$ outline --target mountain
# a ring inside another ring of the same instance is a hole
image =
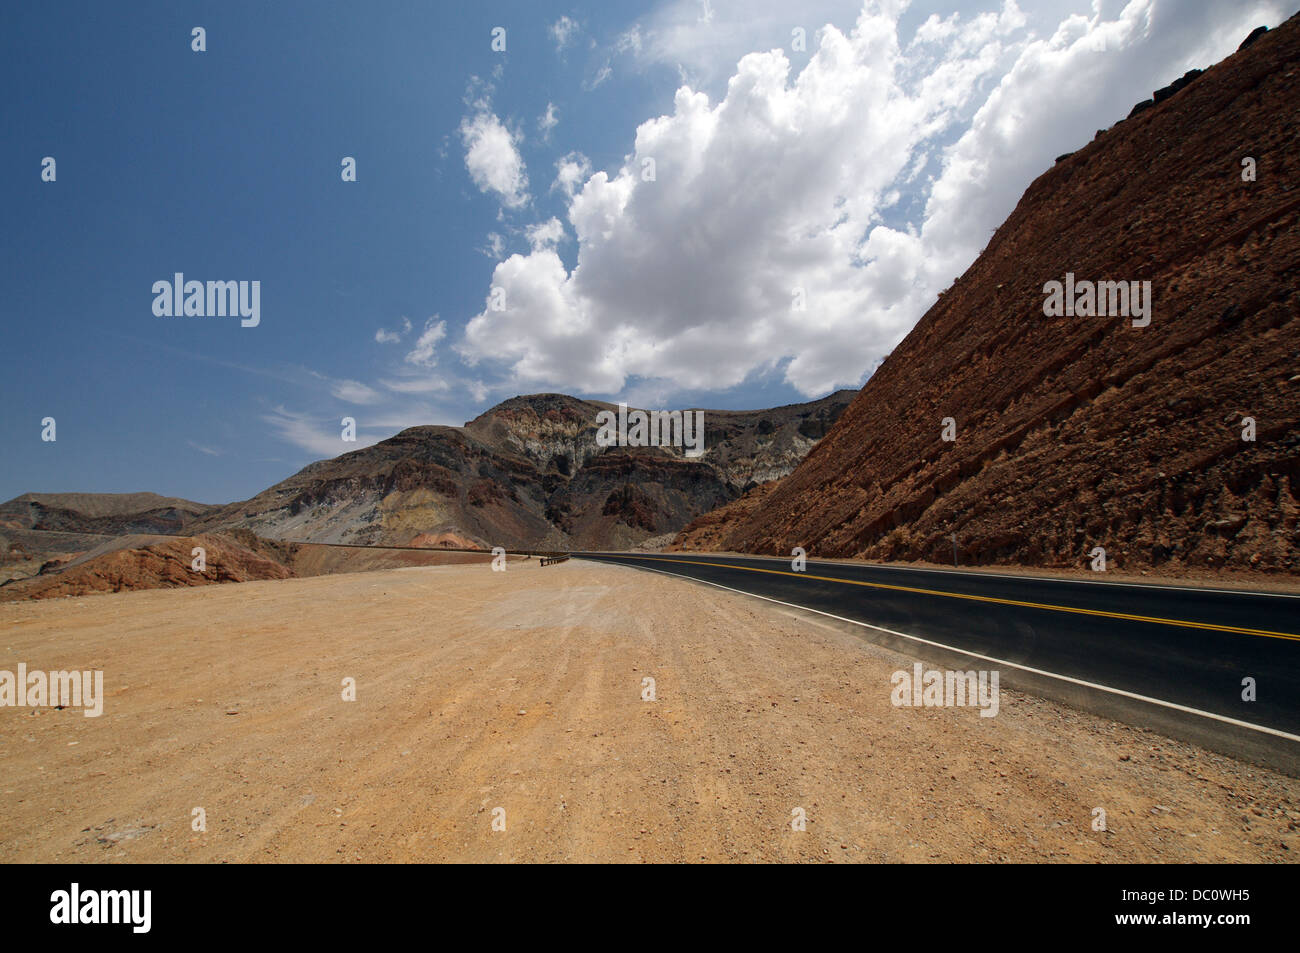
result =
[[[0,584],[49,572],[112,538],[145,534],[178,535],[203,516],[217,511],[219,507],[145,492],[124,494],[68,493],[27,493],[0,504]]]
[[[119,535],[130,533],[176,534],[201,517],[216,511],[219,507],[147,492],[120,494],[74,493],[26,493],[0,505],[0,530],[21,530]]]
[[[1300,428],[1300,30],[1298,17],[1271,31],[1254,33],[1237,53],[1203,73],[1192,71],[1036,179],[973,265],[939,299],[878,369],[832,429],[791,475],[691,524],[674,546],[784,554],[801,545],[810,555],[951,562],[954,533],[964,563],[1085,566],[1094,547],[1104,547],[1109,566],[1166,570],[1227,566],[1277,572],[1300,572]],[[1048,316],[1051,282],[1150,281],[1151,323],[1120,316]],[[944,418],[951,418],[956,440],[944,441]]]
[[[704,454],[691,460],[680,447],[604,447],[597,445],[598,414],[618,406],[555,394],[523,396],[504,401],[462,427],[426,426],[412,427],[381,443],[313,464],[250,499],[205,515],[191,531],[246,528],[266,538],[335,543],[530,548],[621,548],[680,529],[694,517],[738,497],[746,488],[789,474],[849,404],[855,392],[842,390],[817,401],[757,411],[704,411]]]

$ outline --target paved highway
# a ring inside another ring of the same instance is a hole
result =
[[[865,625],[895,646],[920,657],[950,650],[977,657],[964,667],[996,669],[1021,675],[1020,684],[1058,683],[1071,699],[1082,693],[1159,713],[1165,720],[1227,732],[1229,750],[1238,754],[1243,736],[1267,750],[1286,749],[1284,761],[1300,755],[1300,596],[1169,585],[1059,579],[962,570],[920,569],[871,564],[808,561],[804,572],[793,571],[789,559],[681,554],[573,553],[577,557],[675,574]],[[1255,678],[1257,701],[1243,701],[1243,678]]]

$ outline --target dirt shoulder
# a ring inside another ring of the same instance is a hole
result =
[[[106,700],[101,718],[70,709],[0,708],[0,862],[437,861],[1048,861],[1287,862],[1300,850],[1300,781],[1005,689],[997,717],[981,718],[975,708],[895,708],[889,675],[913,661],[851,634],[749,598],[634,569],[572,560],[551,567],[514,563],[502,574],[483,565],[426,567],[0,605],[0,669],[103,669]],[[341,699],[343,678],[356,679],[356,701]],[[204,809],[207,831],[192,831],[193,809]],[[1106,810],[1106,832],[1092,830],[1096,807]],[[806,812],[806,831],[791,830],[794,809]],[[646,678],[654,678],[656,701],[641,700]]]

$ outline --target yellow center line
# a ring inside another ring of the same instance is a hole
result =
[[[1241,627],[1146,616],[1100,610],[1039,603],[988,596],[959,593],[817,575],[807,573],[742,566],[727,563],[660,557],[627,556],[612,554],[600,554],[604,557],[631,559],[646,559],[651,562],[668,562],[786,576],[801,579],[816,580],[893,591],[996,604],[1022,607],[1211,631],[1300,641],[1300,635]]]

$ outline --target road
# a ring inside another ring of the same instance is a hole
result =
[[[1300,596],[1171,585],[1075,580],[962,570],[922,569],[870,564],[808,561],[804,571],[793,571],[791,561],[764,557],[574,552],[573,556],[674,574],[810,610],[869,627],[866,631],[916,655],[962,653],[965,668],[995,668],[1021,676],[1020,683],[1057,684],[1071,697],[1084,694],[1153,711],[1196,732],[1227,733],[1228,748],[1238,751],[1244,737],[1293,761],[1300,750]],[[1256,701],[1243,700],[1244,678],[1255,679]]]

